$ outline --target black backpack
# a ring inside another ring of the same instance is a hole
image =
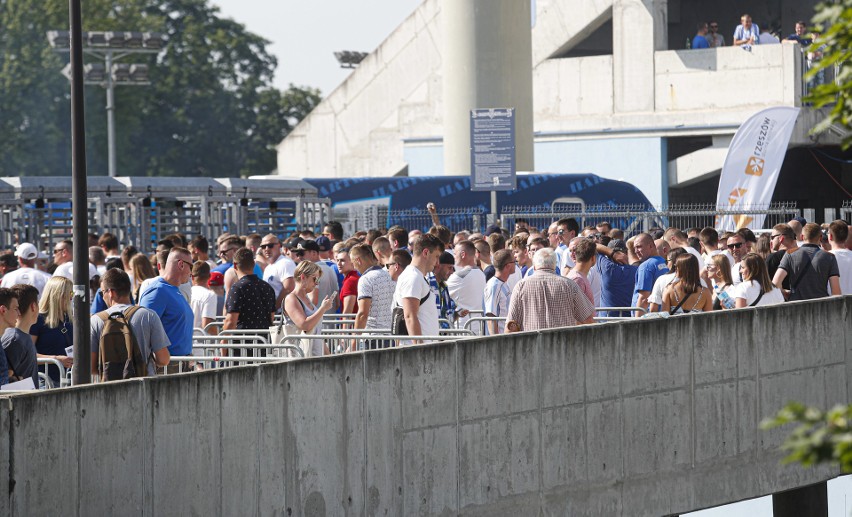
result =
[[[133,315],[141,307],[133,306],[122,311],[111,313],[104,311],[96,313],[104,323],[98,346],[98,372],[102,382],[148,376],[147,362],[142,354],[129,322]]]

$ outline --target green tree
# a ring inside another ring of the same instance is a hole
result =
[[[813,20],[821,34],[817,41],[812,45],[812,49],[822,48],[823,56],[808,73],[809,79],[815,76],[819,71],[833,68],[838,65],[839,69],[836,81],[816,86],[806,100],[812,103],[817,108],[832,106],[827,117],[814,128],[813,132],[824,132],[832,125],[840,127],[846,131],[842,144],[844,150],[852,146],[852,69],[849,62],[852,57],[852,0],[841,0],[836,3],[822,3],[818,5]]]
[[[852,406],[838,406],[826,412],[794,402],[783,408],[775,417],[765,420],[762,424],[762,429],[770,429],[792,423],[800,424],[786,439],[781,448],[790,454],[784,459],[785,463],[798,462],[805,466],[827,462],[839,465],[843,473],[852,473]]]
[[[319,102],[319,91],[292,87],[283,93],[271,86],[277,60],[265,50],[269,42],[247,31],[240,23],[219,17],[219,11],[206,0],[89,0],[82,5],[84,30],[130,30],[163,32],[169,40],[166,49],[157,56],[136,55],[121,62],[142,62],[150,65],[151,86],[144,87],[119,87],[115,89],[117,166],[119,175],[233,176],[268,173],[275,166],[274,146],[294,127],[293,117],[302,118]],[[68,27],[66,0],[0,0],[0,175],[70,175],[70,89],[67,81],[59,72],[68,60],[68,55],[54,53],[47,44],[46,31]],[[89,175],[106,175],[107,166],[105,92],[100,87],[86,87],[87,156]]]

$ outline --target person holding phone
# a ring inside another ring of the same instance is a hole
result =
[[[295,286],[292,292],[287,295],[284,302],[287,324],[293,325],[305,334],[319,335],[321,329],[323,315],[332,309],[337,296],[336,292],[331,293],[323,298],[318,307],[312,300],[313,294],[317,287],[323,274],[322,269],[316,263],[306,260],[299,263],[294,272]],[[311,339],[306,355],[308,357],[326,355],[330,353],[328,347],[322,339]]]

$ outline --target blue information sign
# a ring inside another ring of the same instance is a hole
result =
[[[516,189],[515,132],[514,108],[471,109],[470,129],[471,157],[471,191],[508,191]]]

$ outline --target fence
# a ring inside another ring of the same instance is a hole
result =
[[[318,229],[331,218],[330,200],[316,197],[316,189],[299,180],[251,180],[192,178],[89,178],[88,225],[92,233],[112,232],[123,245],[134,245],[146,252],[153,250],[157,241],[169,234],[204,235],[212,239],[225,232],[242,234],[255,233],[273,233],[281,235],[302,228]],[[51,249],[56,241],[72,238],[71,190],[70,178],[58,178],[0,178],[0,247],[9,248],[20,242],[31,242],[41,249]]]
[[[764,228],[786,222],[801,214],[795,202],[781,202],[762,207],[758,206],[733,210],[719,210],[712,204],[696,204],[674,205],[656,210],[645,206],[598,206],[587,207],[579,206],[574,209],[553,210],[549,205],[533,206],[508,206],[504,208],[501,218],[504,228],[513,229],[518,219],[524,219],[531,226],[541,229],[547,228],[550,223],[559,219],[571,217],[577,220],[581,227],[592,226],[602,222],[609,222],[613,228],[619,228],[625,231],[626,236],[649,230],[654,227],[664,228],[672,226],[684,229],[695,227],[701,228],[715,225],[717,217],[725,215],[746,216],[765,215]]]

